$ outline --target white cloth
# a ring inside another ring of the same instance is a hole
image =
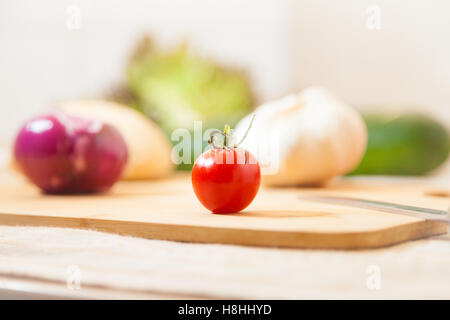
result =
[[[360,251],[305,250],[248,247],[227,245],[182,243],[134,238],[84,230],[37,227],[16,227],[0,226],[0,276],[23,276],[67,283],[73,266],[79,267],[81,287],[90,286],[193,295],[206,297],[271,299],[286,298],[450,298],[450,242],[448,238],[415,241],[383,249]]]

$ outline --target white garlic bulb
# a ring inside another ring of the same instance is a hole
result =
[[[319,184],[333,177],[348,173],[358,165],[364,155],[367,142],[367,130],[363,119],[356,111],[321,88],[311,87],[297,94],[290,95],[279,100],[266,103],[257,108],[254,112],[241,120],[234,131],[234,136],[239,137],[243,135],[248,127],[254,113],[255,117],[251,130],[241,146],[254,154],[258,159],[262,168],[264,182],[269,185],[284,186],[310,185]]]

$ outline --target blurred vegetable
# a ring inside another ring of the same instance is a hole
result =
[[[365,151],[367,140],[366,128],[362,117],[352,108],[332,95],[322,88],[309,88],[297,94],[293,94],[276,101],[266,103],[256,109],[253,127],[248,136],[241,146],[254,154],[258,158],[264,174],[262,181],[266,184],[277,186],[289,186],[319,184],[333,177],[347,173],[355,168],[359,163]],[[234,134],[242,137],[253,115],[248,115],[237,126]]]
[[[170,142],[162,130],[150,119],[139,112],[128,107],[112,102],[101,100],[79,100],[62,103],[59,108],[70,115],[79,116],[102,121],[110,124],[117,128],[123,137],[128,147],[128,161],[124,172],[121,178],[130,180],[139,179],[153,179],[167,176],[172,170],[174,165],[171,159],[171,146]]]
[[[227,68],[221,67],[214,62],[189,52],[186,46],[182,45],[174,50],[165,52],[157,48],[148,38],[144,38],[132,58],[128,68],[128,87],[134,97],[134,106],[151,117],[170,135],[175,128],[185,128],[192,129],[194,120],[203,120],[203,128],[221,127],[226,123],[233,125],[243,116],[250,111],[252,100],[247,80],[243,73]]]
[[[128,105],[145,114],[155,121],[170,138],[175,129],[181,128],[188,129],[193,137],[193,129],[194,121],[202,121],[202,129],[206,130],[210,128],[222,127],[227,123],[233,126],[246,114],[252,109],[252,95],[246,75],[241,71],[226,67],[220,66],[212,60],[204,58],[191,52],[184,43],[173,50],[161,50],[146,36],[140,42],[130,60],[127,69],[127,82],[125,86],[117,88],[107,96],[115,101]],[[195,160],[194,144],[191,140],[191,162],[178,165],[179,170],[190,170]],[[174,145],[180,141],[173,141]],[[207,145],[205,140],[203,146]]]
[[[372,174],[395,175],[417,175],[424,174],[438,167],[445,162],[449,154],[450,146],[450,141],[448,133],[442,125],[433,119],[420,115],[404,115],[393,118],[385,115],[366,115],[365,119],[368,129],[368,144],[366,153],[362,161],[357,169],[351,174]]]
[[[113,126],[97,121],[93,121],[66,115],[61,112],[34,118],[26,122],[16,138],[14,149],[15,159],[23,173],[37,186],[47,193],[85,193],[105,191],[111,187],[119,178],[125,166],[127,158],[127,150],[125,142],[118,131]]]

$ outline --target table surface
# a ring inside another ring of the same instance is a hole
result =
[[[21,298],[54,298],[157,299],[238,298],[267,299],[364,298],[385,299],[410,298],[450,299],[450,239],[448,235],[413,241],[381,249],[352,251],[283,249],[211,244],[199,244],[141,239],[85,230],[15,226],[0,226],[0,299]],[[18,179],[9,173],[2,172],[0,178],[4,181]]]
[[[0,226],[0,299],[23,298],[132,299],[196,299],[200,298],[275,299],[308,299],[353,298],[396,299],[401,298],[424,299],[449,299],[450,267],[450,240],[448,236],[410,242],[382,249],[358,251],[307,250],[259,248],[239,246],[181,243],[124,237],[84,230],[50,228],[8,227]]]

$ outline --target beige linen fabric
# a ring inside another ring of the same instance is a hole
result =
[[[66,283],[70,266],[77,265],[81,272],[81,287],[97,286],[109,288],[196,295],[210,297],[273,299],[289,298],[450,298],[450,240],[446,237],[440,237],[429,240],[420,240],[382,249],[361,251],[302,250],[248,247],[225,245],[183,243],[135,238],[84,230],[36,227],[18,227],[0,226],[0,276],[25,276],[52,280]],[[370,289],[367,283],[379,277],[380,289]]]

